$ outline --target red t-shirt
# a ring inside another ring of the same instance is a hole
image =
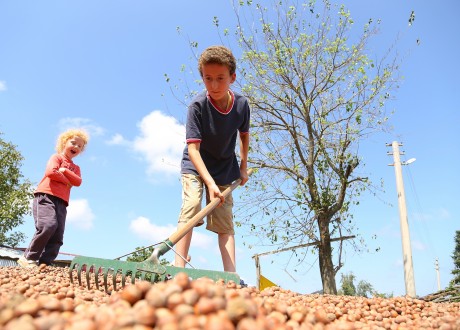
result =
[[[60,198],[65,201],[68,206],[70,195],[71,186],[80,186],[82,182],[80,169],[78,165],[74,164],[73,161],[60,154],[55,154],[50,157],[45,170],[45,174],[38,186],[35,192],[46,193]],[[59,168],[63,168],[67,169],[63,173],[59,171]]]

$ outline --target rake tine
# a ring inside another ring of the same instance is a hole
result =
[[[126,274],[128,273],[124,273],[122,269],[119,270],[121,274],[121,283],[122,287],[125,287],[126,283]]]
[[[103,268],[99,267],[97,271],[97,272],[94,273],[94,277],[96,289],[99,290],[99,281],[98,279],[99,271]]]
[[[81,272],[83,267],[83,265],[80,265],[80,266],[77,271],[77,275],[78,281],[80,286],[82,286],[81,276]]]
[[[90,274],[92,269],[94,272],[94,265],[90,265],[92,266],[88,268],[88,265],[86,268],[86,278],[87,288],[89,289],[91,288],[90,279]]]
[[[104,287],[106,292],[110,292],[108,290],[108,274],[110,270],[110,268],[106,268],[108,269],[104,272]]]
[[[76,271],[77,281],[78,279],[78,273],[79,265],[77,264],[75,264],[73,269],[70,271],[74,270]],[[72,279],[72,283],[74,283],[73,272],[70,274],[72,274],[71,281]]]
[[[123,271],[121,268],[122,274],[122,286],[124,287],[126,284],[126,278],[129,272],[131,272],[130,279],[131,284],[135,284],[136,277],[136,273],[132,271],[126,271],[123,275]]]
[[[101,287],[99,283],[99,278],[105,279],[105,274],[108,270],[104,267],[100,266],[98,271],[95,275],[96,283],[98,290]],[[104,288],[107,293],[107,291],[106,282],[104,279]]]
[[[75,266],[75,264],[73,267],[69,267],[69,275],[71,283],[73,284],[73,270]]]
[[[114,291],[118,290],[116,288],[116,280],[118,272],[118,269],[116,272],[114,268],[112,276],[113,287],[113,291]]]
[[[122,276],[122,286],[124,287],[126,283],[126,278],[128,274],[128,272],[125,272]],[[135,274],[133,273],[131,273],[131,284],[134,284],[133,279],[135,282]]]
[[[135,284],[136,274],[132,274],[131,279],[131,284]]]

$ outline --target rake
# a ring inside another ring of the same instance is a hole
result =
[[[97,258],[82,256],[78,256],[73,259],[70,265],[69,274],[71,282],[74,283],[75,271],[80,287],[82,284],[82,272],[84,275],[88,289],[91,287],[91,280],[93,280],[98,290],[100,286],[99,280],[102,276],[105,291],[109,294],[109,283],[111,282],[113,291],[117,291],[117,283],[120,282],[123,288],[127,282],[135,283],[136,279],[145,280],[149,280],[153,282],[165,281],[182,272],[186,273],[191,279],[206,277],[215,281],[222,280],[226,282],[232,281],[238,284],[240,283],[240,278],[238,274],[230,272],[199,269],[191,269],[160,264],[159,258],[167,252],[183,237],[191,230],[206,216],[219,205],[221,199],[215,198],[182,227],[169,236],[168,238],[156,245],[151,255],[146,260],[139,262]],[[242,179],[238,179],[222,192],[225,198],[235,189],[240,185]],[[248,175],[252,175],[252,169],[248,169]]]

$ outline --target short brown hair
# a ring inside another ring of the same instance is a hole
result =
[[[203,75],[202,70],[203,65],[210,64],[219,64],[226,65],[229,70],[231,75],[235,73],[236,69],[236,60],[231,51],[231,50],[226,47],[222,46],[210,46],[202,52],[199,58],[198,63],[198,69],[201,76]]]

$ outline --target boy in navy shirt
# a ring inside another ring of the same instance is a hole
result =
[[[178,229],[182,226],[201,210],[201,202],[204,190],[206,187],[206,203],[215,198],[221,198],[221,203],[207,217],[206,229],[218,233],[218,241],[223,263],[224,271],[236,272],[235,255],[235,243],[232,208],[233,202],[231,194],[225,198],[222,193],[234,180],[241,178],[241,186],[248,181],[247,166],[247,160],[249,145],[250,108],[247,99],[243,96],[230,90],[230,85],[236,80],[236,61],[231,51],[224,46],[211,46],[204,51],[199,58],[198,69],[205,85],[206,90],[196,96],[189,106],[188,110],[186,128],[186,140],[187,144],[184,150],[181,166],[182,194],[182,205],[178,223]],[[179,267],[185,267],[185,260],[180,256],[187,256],[193,231],[189,231],[176,245],[175,265]],[[239,147],[240,161],[239,165],[235,152],[237,136],[239,139]]]

